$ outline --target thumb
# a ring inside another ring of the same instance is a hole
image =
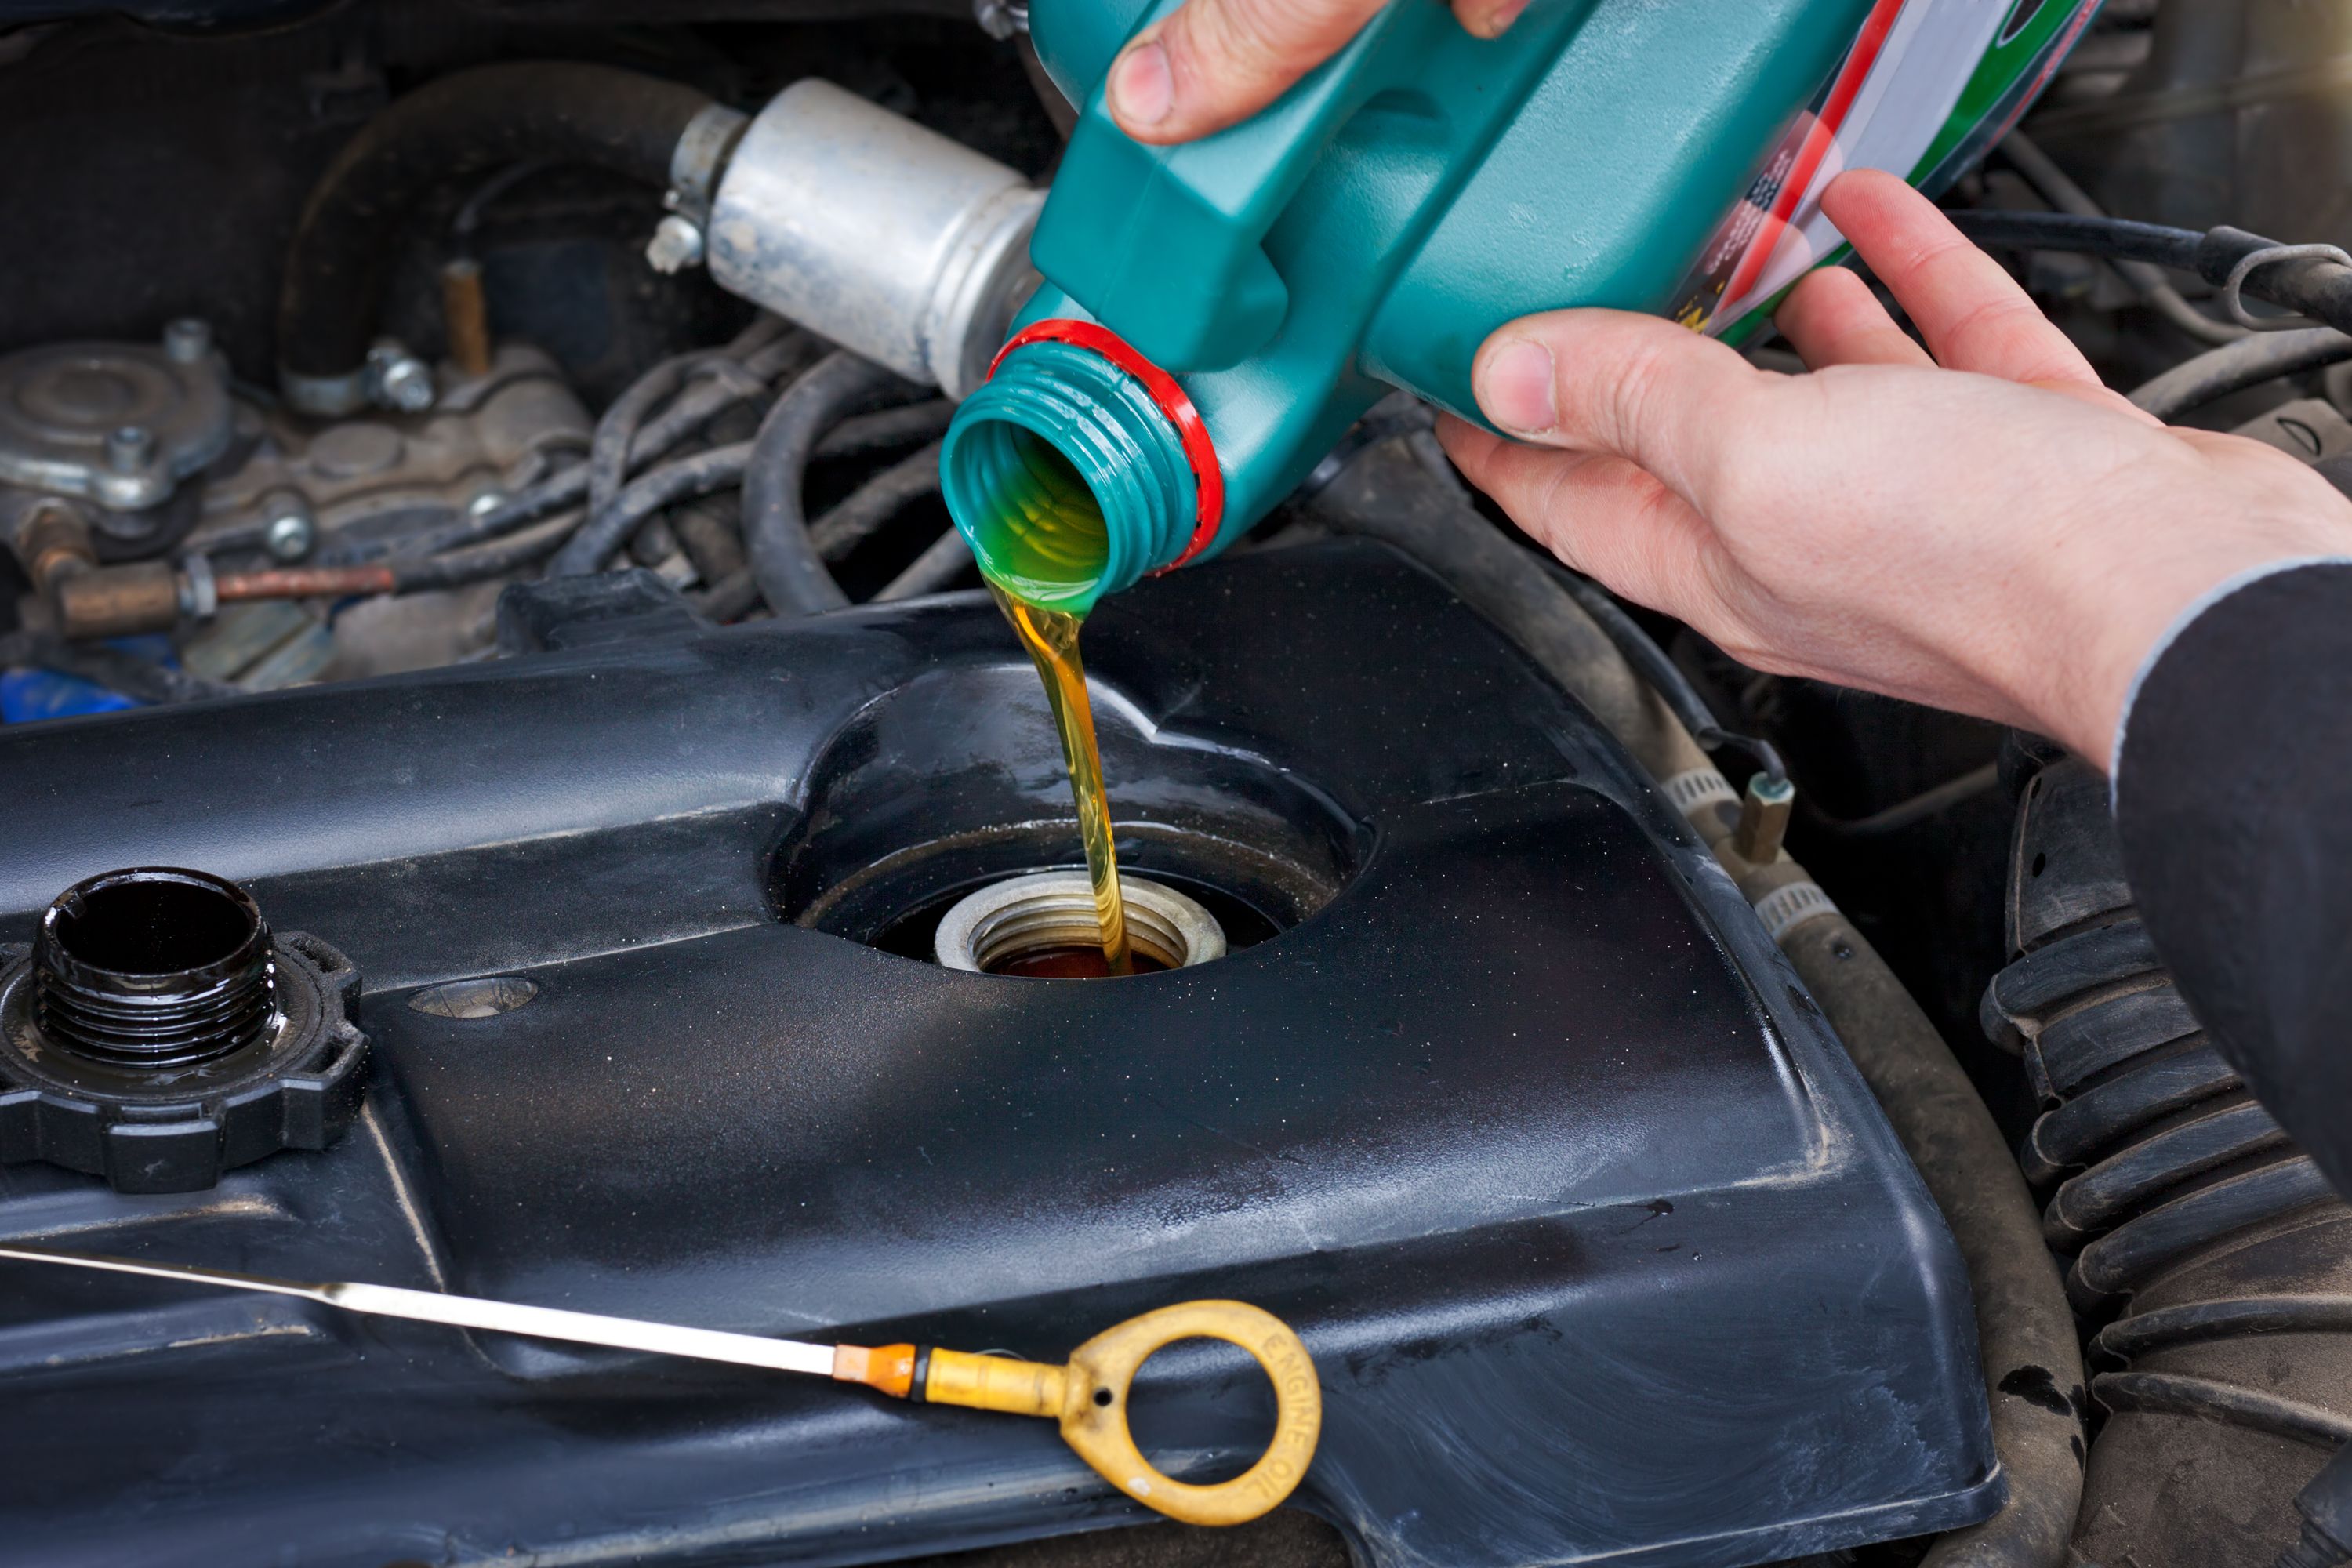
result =
[[[1190,0],[1179,11],[1139,33],[1113,63],[1107,83],[1108,106],[1121,129],[1139,142],[1167,144],[1190,141],[1236,123],[1268,105],[1302,77],[1347,45],[1381,8],[1384,0]],[[1497,36],[1513,22],[1528,0],[1454,0],[1453,10],[1466,28],[1483,38]]]
[[[1497,428],[1523,441],[1627,459],[1705,511],[1731,458],[1729,447],[1752,400],[1763,395],[1770,379],[1728,346],[1662,318],[1597,309],[1577,309],[1531,316],[1507,324],[1485,341],[1474,363],[1473,382],[1481,409]]]

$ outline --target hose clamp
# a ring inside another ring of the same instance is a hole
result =
[[[2280,317],[2255,317],[2246,309],[2242,296],[2243,286],[2254,271],[2274,263],[2299,260],[2327,260],[2352,269],[2352,254],[2338,247],[2326,244],[2272,245],[2247,254],[2235,263],[2221,287],[2220,299],[2226,311],[2237,323],[2254,332],[2298,330],[2308,324],[2308,318],[2299,313]]]
[[[1754,909],[1768,935],[1777,945],[1800,926],[1818,917],[1839,913],[1837,907],[1822,889],[1810,879],[1782,886],[1755,902]]]
[[[673,148],[664,204],[670,211],[683,216],[698,227],[708,225],[711,205],[722,170],[750,122],[749,115],[725,105],[712,102],[700,109],[688,121]]]

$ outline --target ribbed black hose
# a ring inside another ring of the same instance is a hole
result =
[[[914,395],[916,389],[887,370],[846,351],[835,351],[803,375],[779,398],[758,431],[743,486],[743,529],[751,569],[763,598],[778,615],[816,614],[846,606],[849,601],[831,576],[810,537],[802,493],[808,462],[824,433],[843,418]]]
[[[657,189],[667,184],[674,148],[689,121],[711,100],[684,85],[608,67],[572,62],[534,62],[481,67],[444,77],[407,95],[379,115],[344,147],[311,192],[289,254],[278,313],[278,358],[285,372],[309,377],[338,377],[361,368],[375,330],[385,268],[415,206],[436,189],[524,162],[593,165],[638,179]]]

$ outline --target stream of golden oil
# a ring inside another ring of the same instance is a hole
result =
[[[1112,976],[1133,973],[1111,826],[1092,712],[1079,649],[1080,616],[1032,605],[1014,597],[992,582],[989,589],[1041,675],[1069,773],[1087,865],[1104,960]]]

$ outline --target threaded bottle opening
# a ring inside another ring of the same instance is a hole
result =
[[[1076,345],[1042,341],[1019,347],[960,408],[946,437],[941,467],[944,499],[985,575],[1016,597],[1047,607],[1084,615],[1103,594],[1117,592],[1175,558],[1191,537],[1196,512],[1195,487],[1178,430],[1140,385],[1097,353]]]
[[[142,868],[100,874],[67,889],[44,914],[33,952],[35,1020],[47,1042],[66,1054],[108,1064],[161,1068],[194,1065],[225,1057],[262,1038],[275,1024],[275,983],[269,931],[254,901],[236,884],[206,873],[169,868]]]

